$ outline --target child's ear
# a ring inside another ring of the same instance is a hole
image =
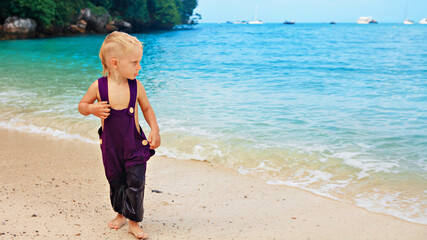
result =
[[[112,67],[116,69],[117,69],[118,65],[118,60],[116,58],[112,58],[110,62],[111,63],[111,67]]]

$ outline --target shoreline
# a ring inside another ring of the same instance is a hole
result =
[[[213,237],[224,239],[242,239],[257,237],[264,239],[279,239],[286,235],[288,239],[312,238],[317,239],[422,239],[427,233],[427,227],[422,224],[408,222],[399,218],[382,213],[375,213],[349,203],[335,200],[293,187],[268,184],[255,176],[240,174],[234,170],[219,166],[212,163],[193,160],[181,160],[155,155],[148,163],[144,205],[145,211],[142,227],[154,239],[206,239]],[[6,236],[18,239],[30,237],[40,239],[63,237],[87,239],[99,238],[112,239],[134,239],[127,231],[127,226],[117,231],[109,230],[106,224],[115,215],[110,206],[108,184],[105,178],[99,146],[78,140],[58,139],[54,137],[0,128],[1,184],[0,210],[2,217],[0,221],[0,236]],[[157,193],[152,190],[162,191]]]
[[[246,175],[257,178],[259,180],[263,181],[265,184],[279,186],[292,188],[304,191],[314,195],[340,202],[347,203],[351,205],[368,211],[374,213],[383,214],[387,216],[391,216],[410,223],[419,224],[427,226],[427,224],[395,213],[397,212],[391,211],[387,212],[387,208],[385,207],[381,209],[370,209],[369,206],[362,206],[357,204],[357,202],[350,199],[339,198],[329,194],[318,191],[314,189],[303,187],[296,184],[289,184],[286,182],[280,180],[276,181],[269,178],[265,179],[263,173],[246,171],[241,172],[239,168],[230,168],[223,165],[218,165],[217,163],[206,160],[201,160],[197,158],[190,158],[193,156],[186,156],[186,158],[181,157],[177,158],[173,156],[169,156],[167,151],[160,156],[157,150],[157,156],[179,160],[190,160],[206,162],[231,170],[240,175]],[[84,137],[79,134],[73,134],[60,130],[56,130],[49,127],[40,127],[33,125],[22,125],[18,126],[13,124],[0,121],[0,129],[22,132],[26,132],[30,134],[35,134],[40,136],[51,137],[58,140],[73,140],[88,144],[93,144],[97,145],[99,141]],[[99,136],[93,136],[97,138]],[[95,131],[97,131],[97,127]]]

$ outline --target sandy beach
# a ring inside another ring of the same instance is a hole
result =
[[[283,186],[273,186],[254,176],[242,175],[233,170],[224,168],[211,163],[191,160],[180,160],[156,156],[149,160],[146,178],[145,201],[145,212],[142,227],[150,235],[150,239],[389,239],[424,239],[427,234],[427,226],[407,222],[387,215],[370,212],[352,205],[318,196],[302,190]],[[52,137],[0,129],[0,191],[0,239],[135,239],[127,231],[127,225],[117,231],[108,229],[107,222],[115,216],[109,204],[109,187],[104,175],[99,145],[73,140],[56,139]]]

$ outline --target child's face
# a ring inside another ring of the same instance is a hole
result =
[[[135,79],[138,74],[141,67],[140,62],[142,58],[143,53],[142,49],[138,48],[135,49],[135,50],[128,54],[126,54],[119,59],[117,63],[117,70],[121,76],[125,77],[128,79]]]

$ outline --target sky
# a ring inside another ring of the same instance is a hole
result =
[[[258,6],[258,18],[264,22],[283,22],[286,20],[300,22],[328,22],[332,21],[341,22],[355,22],[361,16],[367,16],[372,17],[379,22],[388,22],[401,23],[405,18],[405,14],[407,14],[407,18],[418,23],[423,18],[427,18],[427,0],[198,0],[198,6],[194,12],[202,15],[201,23],[216,23],[230,21],[254,20],[255,10]],[[407,1],[407,11],[404,10]]]

